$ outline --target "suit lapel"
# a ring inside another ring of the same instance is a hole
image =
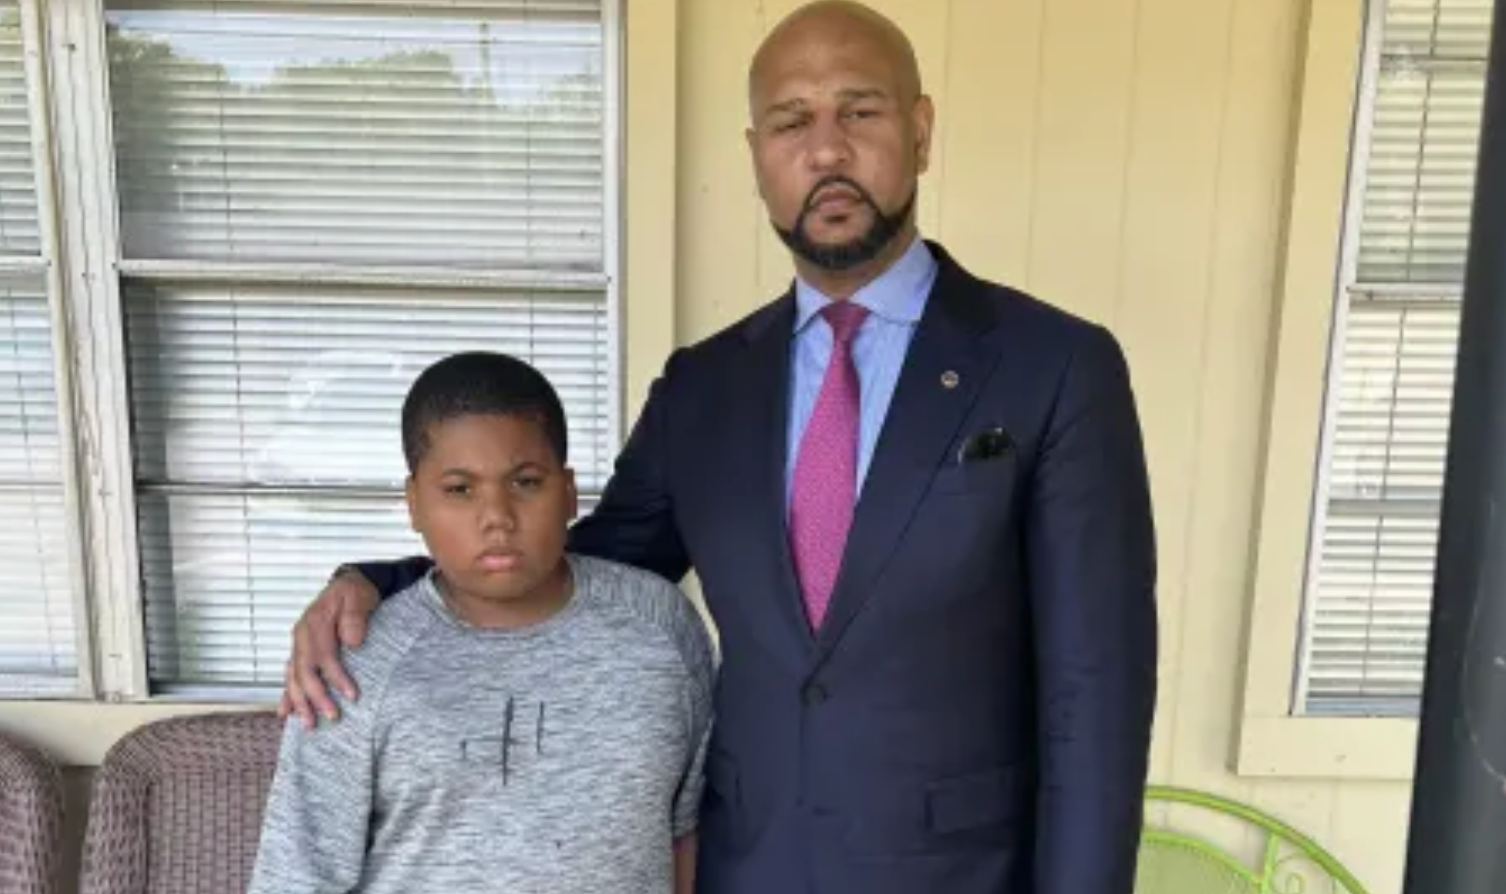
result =
[[[805,664],[816,641],[806,618],[787,534],[786,477],[787,427],[790,386],[790,352],[795,313],[793,293],[788,294],[750,321],[745,331],[748,353],[737,398],[751,412],[741,453],[745,460],[734,466],[738,479],[730,490],[743,495],[732,502],[749,513],[750,546],[760,551],[765,559],[753,566],[772,570],[766,587],[750,588],[750,592],[767,592],[783,636],[768,645],[788,655],[791,643],[796,647],[792,657]]]
[[[833,649],[876,586],[877,579],[897,547],[937,469],[997,361],[998,352],[986,336],[993,328],[994,313],[983,285],[966,274],[936,245],[930,246],[941,264],[927,307],[909,349],[861,492],[832,601],[819,633],[818,645],[823,653]]]

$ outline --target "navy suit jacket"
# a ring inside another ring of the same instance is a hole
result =
[[[597,509],[572,528],[571,549],[648,568],[676,581],[695,569],[719,631],[722,657],[701,824],[698,890],[707,894],[1131,894],[1156,693],[1155,538],[1141,433],[1123,353],[1108,332],[1016,291],[976,279],[933,243],[940,270],[906,360],[866,479],[828,616],[817,633],[805,621],[786,534],[784,473],[794,298],[790,292],[719,334],[673,354],[654,386]]]

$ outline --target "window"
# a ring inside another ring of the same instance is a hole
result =
[[[1374,8],[1352,166],[1350,203],[1334,331],[1306,594],[1297,711],[1310,714],[1408,716],[1416,713],[1421,694],[1465,259],[1492,11],[1491,0],[1391,0]]]
[[[76,690],[79,673],[76,606],[76,565],[71,554],[68,491],[58,375],[58,334],[48,287],[31,127],[30,80],[24,53],[23,23],[17,3],[0,3],[0,688],[46,694]]]
[[[111,260],[120,350],[101,375],[119,381],[129,470],[129,538],[139,578],[131,633],[98,647],[112,655],[133,649],[148,694],[223,697],[280,685],[291,625],[338,561],[407,555],[423,547],[407,525],[398,421],[402,397],[421,368],[445,354],[471,348],[509,351],[533,361],[558,386],[569,417],[572,461],[587,505],[606,480],[619,428],[614,18],[599,0],[320,0],[168,0],[161,2],[63,0],[66,29],[89,16],[101,55],[54,62],[78,96],[94,81],[105,104],[55,101],[52,113],[69,133],[59,152],[98,156],[113,188],[94,228],[64,241],[72,250]],[[77,691],[73,539],[61,461],[71,448],[55,373],[80,346],[50,330],[50,319],[83,297],[47,298],[32,194],[27,122],[48,100],[26,87],[19,29],[0,35],[0,495],[0,562],[31,577],[0,581],[0,694],[26,691],[12,677],[52,674]]]

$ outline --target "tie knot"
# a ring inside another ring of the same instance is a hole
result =
[[[835,341],[845,347],[850,346],[859,329],[869,313],[868,309],[849,300],[829,302],[821,312],[832,330]]]

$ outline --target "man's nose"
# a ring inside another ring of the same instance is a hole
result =
[[[841,169],[851,159],[851,145],[848,136],[837,117],[823,117],[816,119],[808,130],[809,156],[812,166],[818,170],[823,172]]]

